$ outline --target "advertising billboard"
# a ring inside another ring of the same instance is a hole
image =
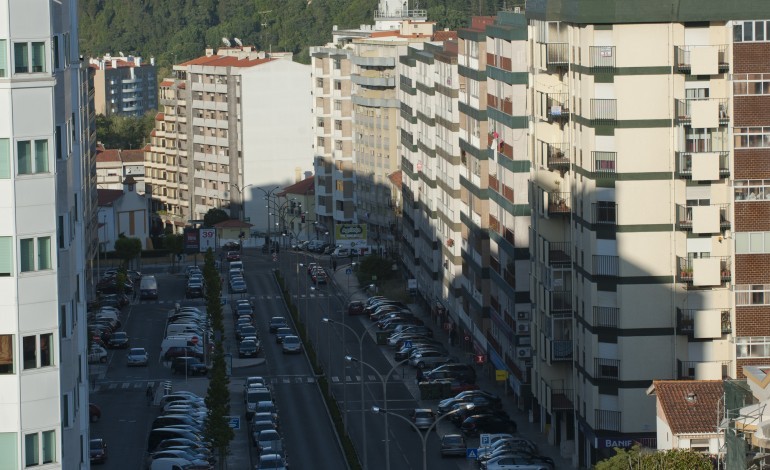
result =
[[[184,231],[184,249],[185,253],[189,254],[193,254],[199,252],[199,230],[194,228],[185,228]]]
[[[345,246],[352,246],[364,244],[365,246],[367,239],[367,224],[335,224],[335,239],[338,244]]]

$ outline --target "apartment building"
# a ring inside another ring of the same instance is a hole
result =
[[[103,146],[99,145],[96,152],[96,183],[99,189],[106,189],[121,190],[126,177],[131,176],[134,180],[136,184],[136,191],[140,193],[145,193],[144,182],[144,149],[135,150],[105,149]]]
[[[248,46],[207,49],[206,55],[174,66],[174,77],[166,79],[160,84],[160,99],[162,108],[156,117],[156,125],[151,136],[151,144],[145,155],[147,188],[152,195],[155,210],[165,227],[182,227],[190,220],[201,220],[209,209],[218,208],[228,211],[231,216],[251,221],[256,230],[267,232],[268,210],[262,200],[273,195],[272,188],[285,186],[292,181],[297,168],[303,169],[312,166],[311,129],[309,125],[311,100],[307,78],[309,67],[292,61],[292,54],[259,52]]]
[[[86,291],[86,258],[94,245],[85,239],[94,230],[91,208],[93,193],[85,188],[93,182],[91,171],[96,164],[89,146],[93,113],[88,107],[93,97],[86,72],[81,66],[78,53],[77,1],[11,0],[0,5],[0,146],[0,216],[4,220],[0,232],[0,344],[0,467],[17,469],[43,465],[53,469],[88,468],[88,396],[85,319]]]
[[[154,58],[150,58],[149,63],[143,62],[142,58],[137,56],[125,56],[121,53],[117,57],[107,54],[102,57],[89,59],[89,65],[94,71],[95,96],[94,100],[96,113],[107,116],[115,115],[128,116],[142,116],[148,112],[157,110],[157,96],[158,92],[157,71]]]
[[[530,130],[532,225],[531,235],[533,322],[533,392],[542,425],[565,454],[572,453],[577,464],[587,465],[612,453],[612,447],[628,447],[637,442],[654,446],[655,416],[654,402],[644,397],[651,380],[685,379],[710,380],[741,376],[743,366],[766,357],[763,294],[767,277],[764,237],[767,231],[761,179],[769,167],[762,147],[766,106],[759,83],[767,65],[765,21],[746,21],[767,16],[760,2],[746,1],[739,6],[711,0],[689,6],[662,0],[645,9],[603,9],[598,5],[578,0],[570,2],[552,1],[529,5],[532,123]]]

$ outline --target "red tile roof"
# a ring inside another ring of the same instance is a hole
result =
[[[124,150],[120,151],[121,160],[124,162],[144,162],[144,149],[139,149],[137,150]]]
[[[444,41],[454,39],[458,38],[457,37],[457,32],[455,31],[438,31],[433,34],[435,42],[436,41]]]
[[[117,149],[97,149],[96,161],[99,163],[114,162],[120,162],[120,151]]]
[[[123,194],[123,190],[107,189],[103,189],[97,188],[98,206],[110,206],[116,200],[120,198]]]
[[[673,434],[716,433],[718,404],[723,395],[723,382],[719,380],[658,380],[653,382],[650,394],[656,394],[666,420]]]
[[[197,65],[217,67],[250,67],[276,60],[271,58],[259,59],[255,59],[251,60],[246,58],[242,59],[232,56],[225,56],[213,55],[211,56],[204,56],[185,62],[179,65],[186,66]]]
[[[160,83],[160,87],[169,87],[174,85],[174,81],[170,80],[165,80]]]
[[[247,228],[252,227],[252,224],[241,221],[237,219],[229,219],[222,222],[218,223],[213,226],[216,228]]]
[[[292,185],[285,187],[282,192],[277,193],[278,196],[283,197],[288,194],[299,195],[314,195],[314,176],[311,176],[296,183]]]
[[[160,112],[158,112],[155,117],[155,120],[158,121],[163,121],[165,116],[164,117],[164,113]]]
[[[393,185],[400,189],[402,186],[402,172],[403,171],[399,170],[389,175],[388,176]]]

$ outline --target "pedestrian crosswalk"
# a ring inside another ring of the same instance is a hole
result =
[[[163,385],[165,381],[159,380],[131,380],[127,381],[104,381],[92,384],[92,392],[96,393],[106,391],[140,391],[144,392],[148,386],[155,388]]]
[[[132,305],[172,305],[179,303],[185,305],[204,305],[205,301],[202,299],[190,300],[184,299],[186,300],[139,300],[132,302]],[[297,299],[308,299],[332,297],[334,294],[326,293],[317,293],[313,294],[292,294],[292,298]],[[246,296],[242,298],[249,298],[253,300],[281,300],[284,298],[279,294],[274,295],[260,295]]]

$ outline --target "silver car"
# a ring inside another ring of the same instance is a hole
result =
[[[148,355],[147,351],[143,348],[131,348],[127,356],[127,366],[148,366]]]
[[[295,335],[288,335],[284,337],[282,344],[282,351],[284,354],[293,353],[300,353],[302,350],[302,345],[301,341],[299,337]]]

